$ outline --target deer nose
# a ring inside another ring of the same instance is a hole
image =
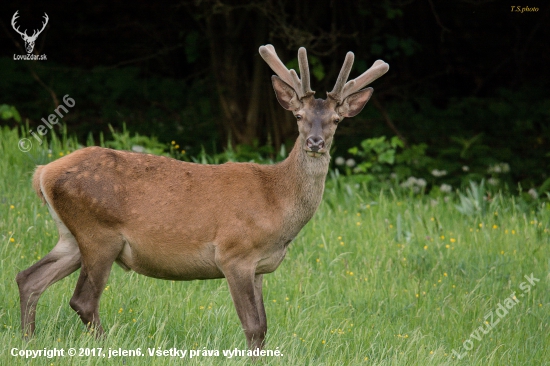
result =
[[[316,152],[325,147],[325,143],[323,139],[321,137],[315,136],[311,136],[313,137],[309,137],[306,141],[306,145],[311,151]]]

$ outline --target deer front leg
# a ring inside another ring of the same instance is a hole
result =
[[[267,331],[267,319],[264,305],[262,289],[263,275],[261,274],[256,274],[254,279],[255,293],[256,306],[259,316],[260,324],[265,329],[264,336]]]
[[[78,240],[81,245],[81,272],[73,295],[70,301],[70,306],[78,314],[82,321],[90,331],[93,331],[96,337],[100,337],[105,333],[101,324],[99,314],[99,302],[104,289],[109,277],[112,265],[122,249],[124,243],[116,232],[105,232],[100,235],[82,237]],[[100,233],[100,227],[95,231]]]
[[[261,290],[261,285],[262,275],[254,275],[255,268],[236,268],[225,272],[226,279],[227,279],[231,295],[246,336],[249,349],[263,348],[265,336],[267,331],[267,325]]]
[[[93,331],[96,337],[101,337],[104,333],[99,316],[99,301],[104,288],[109,276],[112,263],[106,262],[90,268],[83,266],[73,295],[70,301],[70,305],[80,317],[82,321],[87,327],[89,331]]]

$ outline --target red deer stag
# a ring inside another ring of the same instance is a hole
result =
[[[22,330],[29,336],[34,333],[36,304],[47,287],[80,268],[80,275],[70,304],[84,323],[98,334],[103,334],[99,313],[99,303],[114,261],[123,268],[154,278],[176,280],[214,279],[225,277],[250,349],[262,348],[267,330],[267,324],[262,295],[262,276],[276,269],[284,258],[289,244],[312,217],[321,202],[330,159],[329,152],[337,125],[344,117],[353,117],[361,111],[373,92],[372,88],[361,89],[388,71],[389,65],[379,60],[359,77],[346,83],[354,58],[351,52],[347,54],[334,88],[326,100],[316,99],[311,89],[306,49],[300,48],[298,53],[301,80],[294,71],[286,68],[270,44],[259,48],[260,54],[278,76],[272,76],[273,89],[281,106],[294,114],[297,120],[299,135],[287,159],[275,165],[261,165],[249,163],[228,163],[220,165],[203,165],[179,161],[165,157],[93,147],[84,148],[44,166],[38,166],[33,178],[33,187],[48,208],[58,228],[60,239],[50,253],[16,277],[20,294]]]

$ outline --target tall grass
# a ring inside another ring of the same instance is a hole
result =
[[[543,203],[528,209],[516,204],[514,197],[495,196],[485,211],[477,210],[466,216],[457,210],[458,196],[447,201],[420,196],[404,197],[390,191],[371,192],[364,186],[348,185],[332,176],[328,181],[323,203],[315,216],[291,245],[286,258],[276,272],[264,276],[264,297],[268,319],[267,349],[279,349],[284,356],[261,358],[263,365],[550,365],[550,294],[548,290],[550,257],[550,207]],[[76,283],[78,272],[55,284],[44,293],[38,305],[36,336],[27,343],[20,338],[19,298],[14,276],[49,252],[57,240],[56,226],[32,190],[30,182],[35,163],[43,164],[77,148],[76,140],[53,138],[48,146],[38,146],[26,154],[17,149],[21,133],[3,128],[0,133],[0,313],[0,365],[26,365],[30,361],[10,355],[14,348],[25,350],[84,348],[140,350],[146,355],[117,357],[116,364],[142,365],[161,364],[219,365],[252,363],[248,357],[199,357],[182,360],[173,357],[147,356],[147,349],[188,349],[203,350],[246,349],[246,343],[225,280],[182,282],[155,280],[114,267],[102,298],[100,311],[107,336],[99,341],[90,335],[68,304]],[[91,356],[39,357],[31,362],[36,365],[81,365],[111,364],[114,360]],[[485,324],[485,315],[496,310],[515,291],[517,302],[488,333],[472,338],[471,334]],[[531,272],[538,280],[528,292],[522,292],[520,285]]]

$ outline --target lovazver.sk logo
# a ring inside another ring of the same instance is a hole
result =
[[[36,29],[34,30],[32,35],[28,36],[26,28],[24,32],[19,31],[19,26],[16,25],[16,21],[19,16],[17,10],[14,14],[12,18],[11,24],[14,30],[21,36],[25,43],[25,47],[27,55],[14,55],[14,60],[47,60],[46,55],[36,55],[32,53],[34,49],[35,43],[37,38],[42,32],[45,28],[47,24],[49,19],[48,15],[44,12],[44,17],[45,19],[42,24],[42,28],[40,30]]]

